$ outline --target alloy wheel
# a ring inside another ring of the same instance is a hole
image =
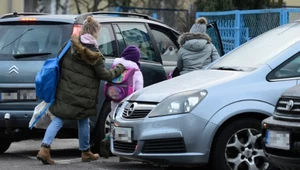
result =
[[[267,170],[270,165],[265,156],[264,152],[262,148],[261,139],[261,134],[258,130],[254,129],[252,129],[246,128],[248,129],[243,129],[237,132],[228,140],[225,151],[225,156],[228,166],[233,170]]]
[[[112,117],[111,113],[109,113],[106,118],[105,121],[105,126],[104,131],[106,135],[109,131],[110,133],[110,125],[112,121]]]

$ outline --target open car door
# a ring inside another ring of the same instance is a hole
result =
[[[225,54],[224,51],[222,42],[219,30],[216,22],[212,22],[207,25],[207,34],[211,37],[212,41],[212,42],[215,46],[218,51],[220,56],[223,56]]]

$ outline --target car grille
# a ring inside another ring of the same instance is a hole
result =
[[[294,118],[299,118],[300,120],[300,99],[288,98],[280,98],[276,106],[276,111],[274,117],[281,118],[285,118],[290,119],[291,117]]]
[[[146,140],[142,151],[144,153],[182,153],[186,152],[186,149],[185,144],[183,138],[170,138],[168,139],[164,139],[150,140]]]
[[[123,142],[116,141],[112,142],[114,143],[114,150],[119,152],[126,153],[133,153],[135,151],[137,143],[137,141],[133,141],[132,143]]]
[[[130,110],[128,109],[124,109],[122,116],[125,118],[129,119],[133,119],[144,118],[148,115],[151,110],[136,110],[131,113],[131,114],[127,116],[128,111]]]
[[[134,103],[128,103],[125,107],[122,113],[122,117],[128,119],[138,119],[145,118],[151,111],[156,105],[157,104],[145,104],[133,102]]]

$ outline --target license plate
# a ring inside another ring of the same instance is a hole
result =
[[[116,127],[114,127],[113,132],[113,139],[116,141],[118,141],[130,143],[132,142],[132,128]]]
[[[2,92],[4,91],[0,91],[0,102],[18,101],[36,101],[37,99],[36,95],[36,91],[35,90],[27,89],[29,90],[26,89],[22,90],[16,90],[8,91]]]
[[[283,131],[279,131],[267,130],[266,133],[266,144],[265,142],[266,147],[273,148],[281,149],[285,150],[289,150],[290,148],[290,133],[288,132]]]

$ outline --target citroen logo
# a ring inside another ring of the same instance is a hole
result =
[[[289,111],[291,111],[294,105],[294,104],[293,100],[289,100],[286,106],[286,109]]]
[[[20,73],[18,72],[19,70],[17,66],[13,65],[13,66],[9,68],[9,74],[15,73],[18,74]]]

